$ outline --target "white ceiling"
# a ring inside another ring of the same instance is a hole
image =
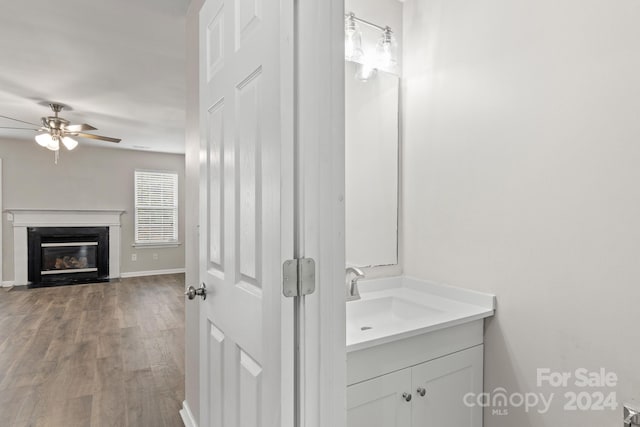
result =
[[[177,153],[184,153],[185,92],[185,16],[189,0],[19,0],[0,2],[0,114],[35,123],[40,123],[40,117],[53,114],[47,105],[51,100],[68,105],[73,111],[65,111],[60,115],[74,123],[88,123],[99,129],[91,133],[122,138],[121,144],[80,139],[80,143],[125,148]],[[0,138],[17,138],[33,141],[34,131],[9,131],[0,129]],[[23,126],[0,117],[0,126]]]

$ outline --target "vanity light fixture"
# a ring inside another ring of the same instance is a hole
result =
[[[365,81],[374,76],[378,69],[382,69],[388,71],[393,71],[397,64],[397,44],[392,29],[388,26],[381,26],[358,17],[353,12],[345,13],[345,60],[355,62],[359,64],[357,73],[355,77],[360,80]],[[362,49],[362,35],[358,24],[363,24],[382,32],[380,37],[376,45],[375,52],[371,53],[369,52],[365,53]]]

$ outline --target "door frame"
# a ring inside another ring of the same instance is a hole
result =
[[[205,0],[190,0],[185,22],[186,89],[185,156],[185,236],[184,240],[185,250],[185,286],[192,285],[197,288],[200,281],[200,269],[199,265],[200,255],[199,232],[200,196],[200,149],[199,52],[199,12]],[[200,381],[199,377],[200,331],[200,316],[199,303],[193,304],[185,302],[185,396],[180,413],[185,427],[198,427],[200,423]]]
[[[297,111],[296,130],[298,177],[299,188],[297,194],[302,221],[298,223],[297,256],[311,257],[316,260],[316,292],[303,300],[305,315],[303,321],[304,337],[301,344],[302,360],[303,404],[300,427],[346,427],[346,367],[345,252],[345,157],[344,142],[345,136],[344,71],[344,0],[324,0],[320,1],[297,1],[296,98]]]
[[[281,28],[281,43],[291,46],[291,34],[295,41],[292,58],[284,58],[295,70],[291,91],[284,94],[295,107],[293,111],[284,111],[284,120],[290,117],[294,124],[295,187],[296,207],[294,214],[296,227],[292,232],[294,251],[290,256],[315,258],[316,266],[316,293],[282,305],[282,331],[293,336],[294,303],[302,314],[300,326],[300,375],[296,380],[283,369],[282,384],[283,394],[290,396],[281,407],[281,427],[346,427],[346,359],[344,270],[345,266],[344,199],[344,71],[343,46],[344,0],[326,0],[315,2],[287,0],[282,2],[282,13],[294,15],[294,28]],[[199,12],[204,0],[191,0],[186,21],[187,43],[187,114],[185,142],[186,182],[185,254],[186,284],[196,286],[201,282],[199,275],[199,163],[200,153],[198,32]],[[200,409],[198,372],[200,303],[191,302],[185,308],[185,399],[181,413],[186,426],[198,426]],[[282,339],[283,366],[291,366],[294,359],[294,341]],[[297,395],[300,399],[300,411],[294,414],[292,400]],[[283,83],[287,83],[287,76],[283,76]]]

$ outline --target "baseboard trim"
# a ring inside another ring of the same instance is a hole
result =
[[[177,268],[175,269],[152,270],[148,271],[124,272],[120,274],[120,278],[129,278],[151,276],[159,275],[178,274],[185,274],[185,268]],[[0,287],[25,286],[27,284],[16,285],[14,281],[4,281],[0,283]]]
[[[185,426],[186,427],[198,427],[192,414],[187,402],[183,400],[183,407],[179,412]]]
[[[185,273],[185,268],[178,268],[174,269],[154,270],[148,271],[126,272],[121,273],[120,276],[122,278],[131,278],[136,277],[153,276],[157,275],[178,274]]]

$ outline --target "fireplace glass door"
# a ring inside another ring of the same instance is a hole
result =
[[[97,252],[98,242],[72,242],[70,243],[42,243],[42,260],[41,275],[45,275],[69,273],[94,272],[98,270],[97,265]]]

